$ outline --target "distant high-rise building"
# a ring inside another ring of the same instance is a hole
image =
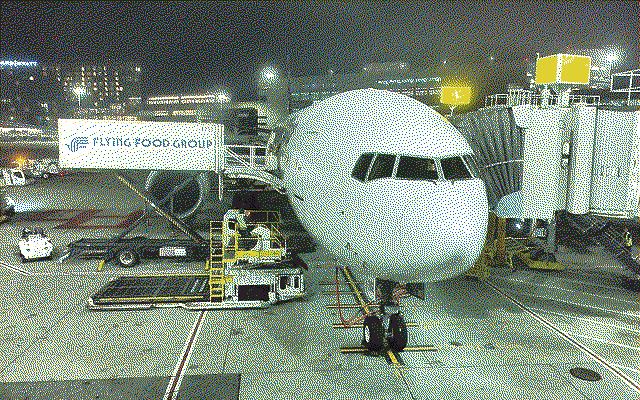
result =
[[[141,67],[127,63],[93,63],[64,64],[60,63],[42,64],[35,62],[25,62],[5,60],[0,62],[0,118],[2,122],[44,125],[60,117],[76,115],[95,116],[118,113],[122,110],[128,98],[141,96]]]

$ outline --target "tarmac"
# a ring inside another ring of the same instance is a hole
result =
[[[43,226],[59,254],[69,242],[84,237],[112,237],[121,232],[119,225],[129,213],[144,208],[143,203],[107,173],[79,173],[26,186],[5,188],[19,205],[16,220],[0,226],[0,399],[520,399],[640,399],[640,296],[620,286],[622,268],[598,246],[576,251],[562,245],[556,257],[567,265],[566,271],[545,271],[494,269],[486,282],[463,277],[426,286],[424,300],[412,297],[403,300],[404,319],[417,325],[409,328],[409,347],[433,346],[435,351],[404,351],[394,363],[382,355],[340,353],[341,346],[360,346],[361,329],[336,329],[331,326],[339,320],[335,309],[326,307],[336,303],[335,294],[331,294],[334,270],[322,248],[300,255],[310,267],[306,274],[307,296],[301,300],[278,304],[266,309],[199,311],[171,308],[131,311],[91,311],[86,308],[88,298],[112,278],[125,274],[200,271],[205,267],[201,263],[147,262],[128,271],[109,263],[98,273],[96,260],[43,261],[20,263],[17,251],[18,234],[27,226]],[[170,238],[179,234],[158,216],[144,223],[136,232]],[[594,371],[602,378],[593,382],[578,379],[569,372],[577,366]],[[208,210],[211,219],[221,219],[223,210],[214,206]]]

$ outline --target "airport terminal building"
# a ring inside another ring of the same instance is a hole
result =
[[[425,69],[416,67],[404,62],[384,62],[367,64],[360,71],[342,74],[338,74],[331,70],[324,74],[291,78],[289,82],[290,102],[290,108],[294,110],[303,108],[313,103],[327,98],[335,94],[351,90],[367,88],[381,89],[404,94],[417,99],[429,105],[434,105],[438,103],[441,84],[441,77]]]

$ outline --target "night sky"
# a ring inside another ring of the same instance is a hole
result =
[[[442,68],[442,60],[446,59],[445,80],[462,80],[494,90],[503,90],[506,81],[523,81],[526,56],[533,59],[536,52],[546,55],[562,52],[570,52],[570,48],[619,48],[623,54],[615,69],[619,70],[637,68],[639,63],[640,5],[638,1],[492,1],[460,1],[339,3],[335,2],[256,2],[205,3],[157,2],[151,3],[61,2],[47,3],[2,1],[1,9],[0,55],[4,58],[48,62],[70,60],[88,62],[108,59],[138,62],[143,69],[146,94],[186,93],[218,88],[223,85],[229,88],[234,98],[247,98],[254,94],[256,71],[265,64],[277,64],[293,76],[319,73],[332,69],[337,72],[355,71],[368,62],[385,61],[409,61],[425,67]]]

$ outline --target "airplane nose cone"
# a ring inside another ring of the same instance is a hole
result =
[[[428,281],[439,281],[463,274],[473,266],[483,248],[486,234],[488,215],[488,204],[483,182],[475,179],[470,181],[444,182],[438,210],[434,215],[424,216],[421,236],[431,239],[422,243],[423,253],[429,256],[422,260],[422,270],[420,274]]]

